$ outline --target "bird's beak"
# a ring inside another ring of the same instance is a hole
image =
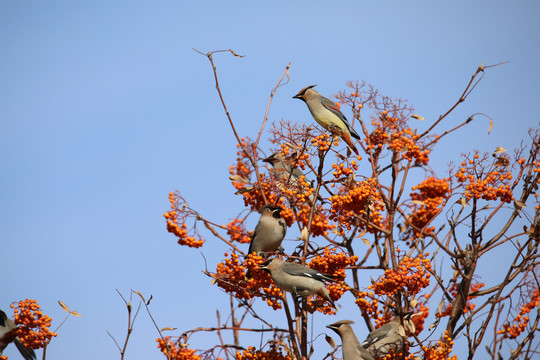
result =
[[[339,334],[337,327],[335,327],[332,323],[331,325],[327,325],[326,327],[332,330],[336,333]]]
[[[268,260],[258,265],[258,268],[262,270],[266,270],[269,271],[269,269],[267,267],[270,263],[272,260],[271,258],[270,260]]]
[[[296,95],[291,98],[300,99],[302,100],[302,96],[298,94]]]

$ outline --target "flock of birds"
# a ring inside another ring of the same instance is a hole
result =
[[[342,352],[344,360],[373,360],[384,356],[393,350],[396,354],[402,350],[405,337],[405,329],[412,326],[410,313],[401,317],[396,315],[393,320],[370,333],[364,341],[360,343],[350,325],[354,322],[350,320],[342,320],[327,326],[338,334],[342,341]],[[281,289],[294,295],[295,305],[297,296],[306,297],[317,294],[337,310],[336,306],[330,297],[323,280],[330,281],[337,280],[331,275],[325,274],[298,263],[285,261],[278,257],[273,257],[258,266],[260,270],[268,271],[275,285]],[[312,85],[304,88],[294,97],[305,102],[313,117],[319,124],[329,131],[341,137],[357,155],[358,152],[350,137],[361,139],[334,102],[324,97],[312,88],[316,85]],[[285,221],[281,216],[282,207],[275,205],[264,205],[259,211],[261,215],[251,238],[248,254],[254,253],[266,257],[273,253],[283,253],[282,242],[286,234],[287,227]],[[293,168],[286,163],[278,152],[263,160],[272,166],[278,179],[288,178],[292,182],[298,182],[303,173],[297,168]],[[251,276],[249,271],[246,276]]]
[[[352,320],[342,320],[327,326],[338,334],[342,341],[342,352],[344,360],[374,360],[392,351],[399,352],[403,346],[405,335],[404,327],[410,319],[410,314],[405,314],[402,318],[396,315],[392,321],[370,333],[361,344],[357,338],[351,326]],[[269,272],[272,279],[276,286],[285,291],[297,296],[306,297],[317,294],[338,310],[329,295],[323,280],[334,281],[334,277],[309,268],[299,263],[287,262],[278,257],[273,257],[259,265],[259,269]],[[315,84],[304,88],[293,97],[304,101],[313,117],[319,124],[329,131],[341,137],[350,148],[358,155],[358,151],[350,138],[361,139],[333,101],[326,98],[313,89]],[[255,253],[264,257],[271,253],[282,252],[281,244],[286,234],[287,225],[279,212],[283,209],[276,205],[265,205],[258,211],[262,214],[251,238],[248,254]],[[36,356],[33,350],[25,347],[16,334],[16,325],[0,309],[0,355],[9,343],[14,342],[24,358],[28,360],[35,360]],[[279,154],[275,154],[264,160],[271,164],[275,171],[288,173],[290,178],[296,181],[304,174],[298,169],[293,169],[285,163]]]

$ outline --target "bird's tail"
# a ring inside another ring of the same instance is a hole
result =
[[[320,290],[317,293],[318,295],[330,303],[333,308],[337,310],[337,308],[334,302],[333,301],[330,297],[326,289],[324,286],[318,289]]]
[[[342,133],[342,138],[347,144],[355,153],[357,155],[359,155],[359,153],[357,149],[353,143],[352,142],[350,134],[351,133],[345,132]]]
[[[33,349],[25,347],[19,338],[15,338],[14,341],[15,344],[21,354],[25,359],[26,360],[36,360],[36,355]]]

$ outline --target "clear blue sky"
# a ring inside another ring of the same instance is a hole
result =
[[[270,113],[270,121],[313,122],[304,105],[290,98],[302,87],[317,82],[319,91],[328,96],[344,89],[346,80],[366,80],[389,96],[406,98],[429,123],[455,102],[478,64],[511,63],[490,70],[470,98],[449,119],[447,128],[480,111],[495,119],[491,135],[487,136],[488,120],[476,121],[458,136],[449,137],[433,155],[440,177],[456,153],[472,150],[492,151],[497,145],[510,149],[527,137],[527,128],[538,126],[537,105],[540,94],[540,4],[536,1],[454,1],[450,2],[358,1],[275,1],[271,2],[145,1],[4,1],[0,3],[0,252],[2,259],[0,308],[8,310],[10,302],[33,297],[58,325],[64,315],[56,300],[61,300],[84,316],[68,320],[46,352],[50,359],[76,359],[114,358],[119,355],[106,329],[123,342],[126,318],[125,308],[115,289],[127,294],[131,288],[155,297],[150,307],[159,326],[179,327],[179,332],[199,326],[215,325],[215,309],[227,310],[228,298],[201,273],[204,263],[199,251],[178,246],[174,237],[166,232],[162,213],[169,208],[167,193],[178,188],[203,215],[224,224],[242,209],[242,203],[227,180],[229,166],[235,159],[235,142],[216,94],[209,61],[191,49],[206,51],[230,48],[247,56],[242,60],[222,53],[215,56],[225,99],[240,134],[255,137],[265,112],[268,96],[289,61],[291,65],[289,84],[277,92]],[[158,336],[146,314],[140,313],[127,354],[128,359],[162,358],[154,340]],[[355,305],[343,299],[344,308],[337,317],[314,319],[323,325],[345,317],[356,319],[359,337],[366,336]],[[203,249],[212,271],[226,248],[211,239]],[[192,347],[204,347],[217,341],[213,334],[192,337]],[[330,349],[324,341],[318,343],[322,357]],[[4,353],[18,360],[14,346]]]

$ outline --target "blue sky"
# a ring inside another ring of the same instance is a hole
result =
[[[247,57],[241,59],[225,54],[215,54],[223,94],[240,135],[255,137],[262,121],[270,92],[290,61],[290,83],[278,90],[270,111],[270,121],[288,120],[312,123],[304,104],[290,98],[301,88],[314,82],[326,97],[344,89],[346,80],[366,80],[388,96],[406,98],[429,123],[454,104],[478,64],[510,63],[489,70],[470,98],[448,118],[444,130],[464,120],[472,113],[484,112],[494,119],[494,128],[488,137],[488,119],[479,119],[458,135],[450,136],[433,154],[435,169],[442,177],[447,165],[457,154],[477,148],[489,152],[499,145],[511,150],[527,137],[527,129],[539,125],[535,109],[540,93],[539,3],[535,1],[371,2],[350,1],[198,2],[176,1],[4,1],[0,2],[0,171],[0,251],[4,264],[1,274],[0,308],[7,310],[12,301],[33,297],[58,325],[65,314],[56,303],[59,299],[84,316],[67,322],[46,351],[50,359],[88,359],[118,356],[106,329],[121,340],[125,333],[125,308],[115,289],[127,294],[131,288],[154,297],[151,310],[159,325],[177,327],[182,331],[199,326],[215,325],[215,309],[226,312],[228,300],[201,272],[205,264],[198,250],[178,247],[173,236],[167,233],[162,215],[169,207],[167,193],[179,188],[195,209],[219,223],[226,223],[241,210],[243,203],[227,180],[229,165],[235,160],[235,142],[216,93],[209,61],[196,52],[231,48]],[[147,316],[141,312],[127,353],[129,359],[161,358],[154,339],[158,336]],[[210,238],[203,250],[212,270],[226,248]],[[212,334],[192,338],[193,347],[203,347],[216,341]],[[349,305],[338,317],[359,317],[358,312]],[[5,353],[16,360],[16,350],[12,346]],[[332,322],[336,319],[316,318],[315,322]],[[357,319],[357,331],[362,338],[361,322]],[[322,341],[321,354],[330,350]]]

